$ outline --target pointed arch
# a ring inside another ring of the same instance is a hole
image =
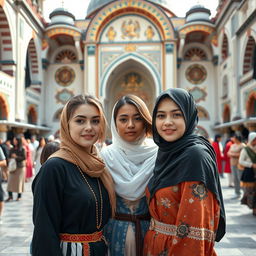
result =
[[[254,49],[256,47],[255,40],[252,36],[249,36],[246,46],[244,54],[243,63],[243,75],[250,71],[253,67],[253,63]]]
[[[116,68],[117,67],[123,63],[129,60],[133,60],[141,64],[148,70],[149,70],[152,75],[155,84],[156,96],[157,94],[158,96],[161,91],[161,78],[159,73],[152,63],[151,63],[144,58],[137,54],[133,53],[131,53],[123,55],[110,64],[106,70],[105,71],[103,76],[101,80],[100,91],[100,96],[102,96],[106,94],[107,84],[107,82],[111,74]]]
[[[13,49],[11,32],[9,24],[8,19],[5,12],[3,7],[0,4],[0,70],[11,76],[13,76],[14,72],[12,68],[14,64]]]
[[[221,51],[222,61],[226,60],[229,54],[229,45],[228,38],[225,32],[222,40]]]

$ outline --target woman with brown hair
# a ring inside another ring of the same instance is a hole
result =
[[[32,189],[34,196],[33,216],[34,228],[32,243],[32,256],[83,256],[87,255],[96,256],[106,255],[107,251],[107,246],[104,239],[102,230],[115,210],[115,194],[113,188],[113,181],[103,162],[98,155],[95,145],[96,141],[104,141],[106,125],[105,119],[101,105],[97,99],[91,96],[84,96],[80,95],[70,99],[64,108],[61,117],[60,138],[61,142],[60,149],[52,155],[42,166],[40,171],[32,184]]]
[[[142,255],[143,242],[143,238],[149,226],[149,217],[147,204],[145,196],[145,189],[149,179],[152,175],[154,164],[156,158],[157,148],[151,139],[147,138],[151,135],[151,116],[146,105],[141,99],[134,95],[128,95],[122,97],[115,105],[112,113],[111,128],[113,144],[102,149],[101,154],[114,180],[115,186],[115,190],[117,197],[117,211],[114,219],[111,219],[105,229],[105,234],[106,238],[109,243],[110,251],[110,256],[138,256]]]

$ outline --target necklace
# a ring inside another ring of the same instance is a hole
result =
[[[100,214],[99,211],[99,207],[97,198],[95,193],[93,189],[86,178],[82,171],[80,167],[76,164],[77,167],[86,184],[87,184],[94,197],[95,201],[96,209],[96,228],[99,230],[102,224],[103,214],[102,215],[103,209],[103,203],[101,187],[98,177],[97,180],[100,196]]]

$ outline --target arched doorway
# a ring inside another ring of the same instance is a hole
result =
[[[156,87],[153,75],[148,68],[139,62],[133,59],[128,59],[113,69],[110,74],[106,83],[105,89],[105,93],[104,104],[106,115],[108,121],[110,124],[111,115],[113,107],[116,101],[123,96],[129,94],[133,94],[139,96],[145,102],[148,107],[150,111],[152,111],[157,92],[156,91]]]

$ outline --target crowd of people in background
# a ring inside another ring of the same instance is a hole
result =
[[[238,133],[232,133],[223,146],[222,142],[222,135],[218,134],[215,135],[214,141],[212,141],[212,145],[215,151],[219,175],[223,178],[225,172],[228,178],[228,187],[234,187],[235,194],[234,199],[241,199],[241,204],[249,205],[247,206],[253,210],[253,215],[256,215],[256,132],[252,132],[248,134],[248,138],[244,138]],[[243,193],[240,193],[242,189]]]
[[[24,186],[25,182],[31,181],[34,176],[39,172],[41,165],[41,161],[42,153],[44,146],[55,140],[54,144],[49,147],[54,149],[59,147],[59,143],[58,139],[55,139],[52,135],[47,138],[41,137],[38,141],[35,135],[33,135],[29,138],[25,138],[24,134],[19,134],[21,135],[16,136],[11,139],[4,141],[0,138],[0,165],[1,169],[0,176],[0,183],[7,183],[6,194],[9,196],[5,200],[6,203],[14,200],[14,193],[17,194],[16,201],[20,201],[22,198],[22,194],[24,191]],[[4,197],[5,193],[1,186],[0,197],[0,201],[3,205]],[[11,169],[10,165],[13,159],[15,159],[15,167]],[[44,155],[44,158],[47,154],[47,151]],[[1,207],[0,208],[0,217],[1,215]]]

